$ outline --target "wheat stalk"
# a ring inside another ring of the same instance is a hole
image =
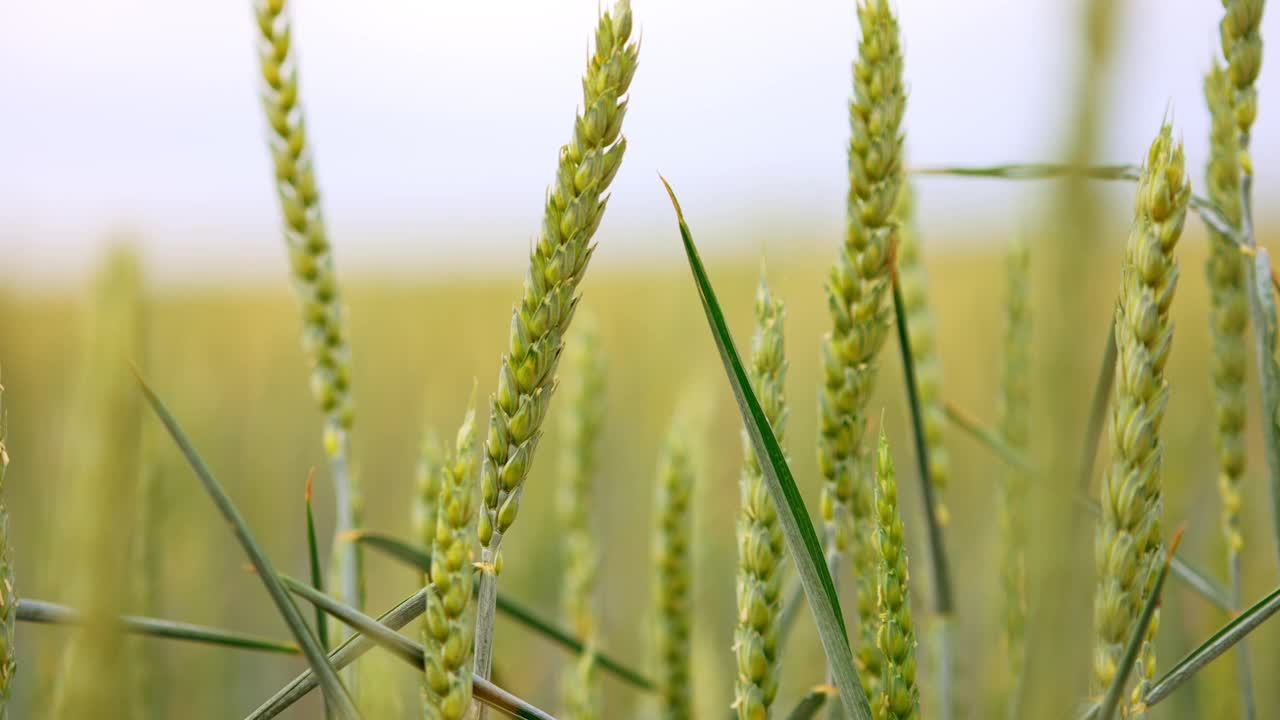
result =
[[[692,700],[690,682],[691,565],[690,554],[691,511],[690,501],[694,479],[694,470],[684,438],[684,423],[676,422],[663,448],[658,471],[654,560],[656,575],[653,593],[657,612],[656,641],[659,669],[658,681],[661,707],[660,716],[666,720],[688,720],[692,715]]]
[[[945,527],[950,517],[943,499],[950,472],[949,456],[943,442],[943,427],[947,424],[941,398],[941,375],[935,323],[928,299],[928,280],[922,256],[919,234],[914,224],[914,188],[910,182],[903,182],[895,214],[900,229],[897,254],[898,268],[909,332],[909,344],[914,360],[929,459],[930,482],[934,485],[938,523]]]
[[[743,431],[744,465],[740,481],[740,504],[737,528],[738,570],[736,592],[738,614],[734,645],[737,664],[737,677],[734,707],[740,720],[766,720],[778,690],[780,594],[785,546],[782,528],[763,477],[761,466],[750,439]],[[750,383],[780,444],[784,442],[788,413],[785,384],[788,365],[785,355],[785,305],[770,292],[762,270],[755,301],[756,328],[752,343]]]
[[[472,698],[471,654],[473,647],[472,611],[474,523],[476,507],[475,489],[477,460],[474,396],[457,434],[453,459],[440,472],[440,488],[431,575],[432,588],[428,585],[425,621],[423,625],[423,644],[425,651],[424,711],[426,717],[435,720],[461,720],[469,710]]]
[[[1098,697],[1110,686],[1127,639],[1150,590],[1151,568],[1160,560],[1162,503],[1161,482],[1162,446],[1159,433],[1170,391],[1164,372],[1174,329],[1168,315],[1178,276],[1177,262],[1172,253],[1183,228],[1190,189],[1185,173],[1182,145],[1173,141],[1171,127],[1166,123],[1150,147],[1136,194],[1134,224],[1126,245],[1121,292],[1115,315],[1114,331],[1118,351],[1110,430],[1112,463],[1103,477],[1101,496],[1102,514],[1096,538],[1097,588],[1094,611],[1096,632],[1092,690]],[[1153,639],[1158,623],[1158,615],[1153,619],[1139,661],[1136,695],[1140,700],[1155,673]]]
[[[496,600],[498,555],[503,537],[515,521],[523,489],[541,433],[541,426],[556,385],[555,372],[564,339],[578,301],[577,289],[594,249],[591,240],[604,214],[607,198],[604,194],[620,166],[627,142],[619,135],[627,105],[626,94],[637,65],[638,46],[630,41],[632,18],[629,0],[619,0],[612,11],[601,15],[595,32],[595,47],[583,80],[583,108],[575,123],[573,140],[561,148],[556,179],[547,197],[542,230],[532,252],[522,297],[512,314],[508,354],[502,358],[496,394],[490,401],[490,416],[481,475],[482,504],[478,528],[482,551],[475,658],[476,674],[488,679],[492,660],[493,619]]]
[[[881,720],[918,720],[920,713],[919,689],[916,684],[916,643],[910,607],[908,563],[902,522],[898,508],[896,477],[887,439],[882,427],[876,457],[875,529],[874,544],[878,559],[877,590],[878,629],[876,635],[876,648],[882,655],[882,664],[874,705]]]
[[[872,506],[870,459],[863,449],[867,405],[877,370],[876,358],[889,331],[891,319],[885,299],[890,282],[890,258],[898,228],[892,216],[902,180],[900,127],[906,103],[897,22],[886,0],[864,0],[857,6],[861,32],[858,57],[853,66],[854,94],[850,107],[848,222],[846,238],[825,287],[833,326],[823,341],[824,386],[819,398],[820,411],[818,465],[824,479],[820,509],[826,528],[827,553],[837,555],[852,553],[861,641],[855,646],[865,687],[878,673],[879,660],[874,647],[874,559],[869,536]]]
[[[999,519],[1002,553],[1000,570],[1003,629],[1008,685],[1003,691],[1004,716],[1012,720],[1020,717],[1019,697],[1026,658],[1026,546],[1028,541],[1027,472],[1021,468],[1007,467],[1001,474]],[[1004,348],[1000,403],[1000,436],[1010,448],[1025,455],[1029,446],[1030,374],[1029,254],[1028,245],[1018,238],[1009,249],[1007,265]]]
[[[9,703],[12,695],[12,684],[17,670],[15,641],[16,613],[18,602],[15,586],[13,551],[9,541],[9,518],[5,494],[5,476],[10,460],[6,445],[8,421],[3,395],[4,387],[0,383],[0,720],[7,720]]]
[[[332,253],[324,222],[302,108],[299,104],[298,65],[292,46],[292,31],[286,0],[255,0],[254,10],[259,32],[258,53],[263,86],[262,101],[269,127],[269,144],[275,171],[275,184],[284,222],[283,228],[296,293],[302,305],[303,345],[311,369],[310,388],[324,415],[323,440],[335,487],[337,536],[358,528],[359,489],[348,468],[349,434],[355,414],[350,386],[351,364],[344,309],[341,303]],[[335,570],[339,578],[339,596],[347,605],[364,608],[361,551],[356,543],[342,542],[334,544]]]
[[[76,430],[78,441],[69,501],[70,526],[63,529],[67,544],[64,557],[74,557],[85,570],[70,577],[67,593],[76,607],[85,609],[86,627],[65,652],[50,712],[50,717],[94,717],[105,708],[113,708],[123,717],[130,717],[136,710],[125,639],[115,620],[129,600],[129,530],[134,527],[141,447],[141,402],[128,374],[127,363],[138,355],[141,346],[141,271],[137,256],[126,247],[113,247],[95,276],[88,306],[90,311],[84,339]]]
[[[595,687],[595,648],[598,633],[594,599],[599,559],[598,539],[592,535],[590,519],[593,477],[596,470],[596,447],[604,417],[605,369],[595,325],[588,317],[578,324],[577,336],[568,359],[570,368],[566,390],[569,408],[562,416],[561,479],[558,498],[559,526],[563,541],[564,574],[561,602],[566,622],[586,645],[586,649],[563,677],[562,696],[565,709],[563,716],[572,720],[591,720],[600,716],[600,701]]]

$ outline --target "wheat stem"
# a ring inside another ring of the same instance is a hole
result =
[[[556,368],[565,336],[578,301],[577,289],[594,249],[591,240],[603,216],[607,202],[606,191],[621,163],[626,144],[620,133],[627,106],[626,94],[637,65],[638,46],[631,40],[632,18],[629,0],[618,0],[612,11],[601,15],[595,33],[595,48],[583,80],[583,108],[575,123],[573,141],[562,147],[555,181],[546,201],[542,230],[532,252],[523,295],[512,316],[508,355],[502,357],[497,393],[493,396],[481,475],[482,504],[478,528],[482,551],[475,657],[476,674],[488,679],[492,660],[493,624],[502,538],[515,521],[523,489],[541,433],[541,426],[556,386]]]

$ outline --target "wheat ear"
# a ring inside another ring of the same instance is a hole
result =
[[[690,549],[691,517],[690,502],[694,477],[694,469],[684,437],[686,431],[682,423],[676,422],[663,449],[658,471],[654,557],[656,580],[653,592],[657,613],[656,642],[659,670],[660,717],[666,720],[688,720],[692,715],[692,699],[690,683],[691,563]]]
[[[1165,124],[1149,149],[1137,190],[1134,222],[1126,245],[1120,296],[1115,314],[1114,331],[1118,353],[1110,425],[1111,463],[1103,477],[1101,496],[1102,515],[1096,535],[1097,588],[1094,611],[1096,631],[1092,691],[1099,698],[1113,680],[1121,655],[1156,574],[1149,570],[1160,560],[1162,500],[1161,483],[1162,445],[1159,433],[1170,391],[1164,371],[1171,347],[1173,327],[1168,315],[1179,273],[1173,251],[1183,229],[1190,192],[1181,142],[1174,142],[1170,126]],[[1138,663],[1136,697],[1141,698],[1155,673],[1153,641],[1159,615],[1152,620]]]
[[[475,490],[478,458],[476,444],[474,396],[457,434],[453,458],[441,469],[431,577],[434,588],[429,587],[423,633],[425,655],[424,712],[430,720],[461,720],[470,709],[472,697],[471,658],[474,626],[472,620],[474,524],[477,500]]]
[[[930,481],[933,485],[938,523],[945,527],[950,517],[943,498],[950,474],[949,456],[943,441],[943,428],[947,424],[941,398],[941,372],[935,323],[928,297],[928,279],[924,264],[920,239],[915,223],[915,194],[913,186],[905,181],[900,189],[896,216],[900,227],[897,260],[909,335],[909,344],[914,361],[926,443],[929,455]]]
[[[258,53],[263,85],[262,101],[269,128],[269,144],[275,171],[275,181],[295,290],[302,306],[303,345],[311,370],[310,384],[312,393],[324,414],[323,440],[335,487],[336,505],[336,532],[339,536],[357,527],[358,487],[349,470],[349,434],[355,414],[350,386],[351,364],[344,310],[341,303],[332,253],[324,222],[303,112],[299,103],[298,64],[292,45],[292,31],[286,0],[255,0],[254,9],[259,32]],[[340,599],[359,610],[364,607],[361,553],[358,543],[340,542],[334,545],[335,568]]]
[[[569,353],[569,370],[566,390],[568,409],[561,417],[561,481],[558,498],[559,525],[563,539],[564,574],[561,603],[565,620],[587,647],[562,679],[563,716],[569,720],[593,720],[600,717],[600,702],[595,686],[595,649],[598,631],[594,600],[599,559],[598,540],[592,533],[590,520],[593,476],[596,470],[596,447],[604,418],[605,368],[595,324],[584,317],[577,327],[577,336]]]
[[[1020,468],[1009,467],[1002,472],[1000,482],[999,520],[1002,552],[1000,572],[1004,646],[1006,655],[1007,685],[1003,690],[1004,717],[1015,720],[1020,717],[1019,701],[1026,658],[1026,547],[1028,540],[1027,473]],[[1031,334],[1029,304],[1029,251],[1026,242],[1019,238],[1010,247],[1006,264],[1006,297],[1000,405],[1000,435],[1009,447],[1025,455],[1029,445],[1030,386],[1030,356]]]
[[[5,494],[5,476],[10,460],[6,445],[7,433],[7,414],[3,399],[4,387],[0,383],[0,720],[7,720],[13,680],[17,669],[15,641],[17,600],[15,585],[13,552],[9,542],[9,518]]]
[[[876,635],[876,646],[883,662],[875,702],[880,720],[918,720],[920,713],[919,690],[916,683],[916,642],[910,606],[908,565],[902,521],[898,509],[896,475],[886,436],[881,428],[876,460],[875,527],[874,544],[878,559],[877,589],[878,629]]]
[[[631,41],[632,17],[629,0],[619,0],[612,10],[601,15],[595,33],[595,48],[583,80],[583,109],[575,121],[573,140],[561,148],[556,178],[546,201],[542,230],[532,251],[522,297],[512,314],[508,354],[502,357],[496,394],[490,401],[490,416],[481,475],[482,502],[478,530],[482,551],[475,657],[477,674],[488,679],[492,660],[493,626],[501,541],[516,519],[523,489],[541,433],[541,426],[556,385],[555,375],[563,341],[578,301],[577,289],[594,249],[591,240],[604,214],[607,198],[604,194],[620,166],[626,144],[620,133],[627,106],[626,94],[637,66],[638,46]]]
[[[441,488],[441,476],[446,467],[445,452],[440,439],[434,429],[428,428],[424,434],[415,475],[415,492],[412,505],[412,524],[414,535],[427,557],[432,557]],[[429,582],[424,573],[423,582]]]
[[[738,615],[734,643],[737,668],[737,677],[734,707],[740,720],[766,720],[778,690],[780,594],[785,544],[776,509],[768,493],[759,460],[744,430],[743,437],[744,464],[740,482],[740,504],[737,525],[738,565],[736,593]],[[750,374],[751,385],[779,442],[784,442],[788,413],[785,384],[788,365],[785,354],[785,304],[771,293],[762,272],[755,299],[755,333],[752,339]]]
[[[890,281],[890,256],[898,229],[893,216],[901,183],[901,123],[905,107],[901,54],[897,21],[885,0],[862,0],[857,8],[861,32],[858,55],[853,67],[854,95],[850,105],[849,181],[846,238],[825,287],[833,326],[822,344],[824,383],[820,398],[818,466],[824,478],[820,507],[826,530],[826,550],[832,555],[852,554],[860,633],[855,648],[868,695],[878,671],[879,659],[874,646],[875,623],[874,562],[869,530],[873,522],[870,458],[863,448],[867,406],[877,370],[876,358],[889,332],[891,318],[886,299]]]
[[[108,708],[122,717],[132,717],[138,709],[131,682],[126,638],[115,621],[130,600],[129,567],[129,530],[135,526],[141,447],[141,398],[131,380],[127,363],[138,356],[141,346],[141,268],[137,256],[124,246],[112,249],[94,278],[83,350],[76,431],[79,437],[67,515],[72,524],[63,530],[68,543],[63,556],[76,558],[85,571],[70,577],[67,595],[75,607],[85,609],[86,625],[65,653],[49,716],[63,718],[94,718]]]

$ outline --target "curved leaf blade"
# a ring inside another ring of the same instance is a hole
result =
[[[812,612],[842,706],[857,720],[872,720],[869,703],[856,672],[839,601],[823,552],[807,510],[779,444],[754,393],[718,302],[673,190],[663,177],[663,183],[674,207],[684,248],[705,314],[748,433],[760,462],[772,500],[777,508],[790,556],[795,564]]]

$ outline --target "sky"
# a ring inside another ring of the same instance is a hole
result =
[[[8,282],[35,286],[81,275],[112,236],[135,236],[160,275],[277,278],[285,266],[258,93],[254,25],[249,3],[217,0],[0,0],[0,251]],[[569,140],[598,0],[292,0],[302,93],[330,233],[343,271],[439,273],[522,262],[535,232],[560,145]],[[624,131],[630,143],[599,238],[601,263],[676,259],[680,250],[658,172],[672,181],[699,239],[717,249],[750,251],[838,236],[843,223],[850,64],[858,40],[853,0],[632,0],[642,48]],[[898,0],[909,90],[905,135],[911,164],[985,164],[1057,158],[1078,54],[1081,0]],[[1203,166],[1208,122],[1200,91],[1202,74],[1216,53],[1220,3],[1213,0],[1116,0],[1122,3],[1119,50],[1109,76],[1110,104],[1100,161],[1137,163],[1169,108],[1196,180]],[[990,180],[921,180],[918,194],[923,231],[941,243],[1015,233],[1044,187]],[[1280,125],[1270,119],[1280,80],[1264,60],[1254,155],[1262,213],[1280,186],[1268,167],[1280,167]],[[1264,19],[1263,38],[1276,37],[1280,19],[1272,12]]]

